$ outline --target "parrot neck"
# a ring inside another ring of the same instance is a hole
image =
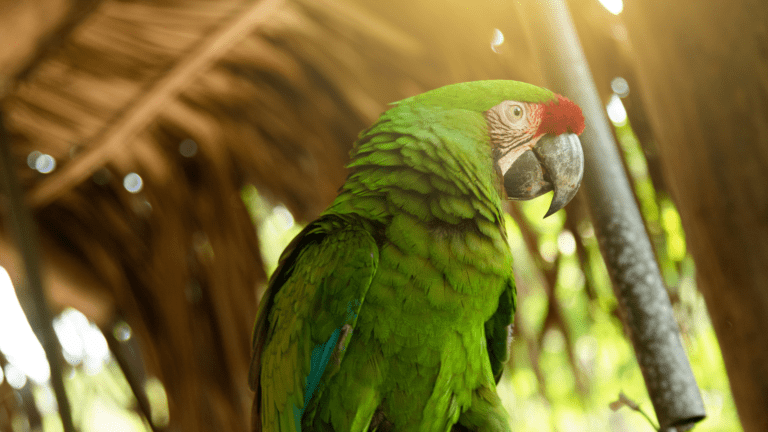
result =
[[[450,230],[471,225],[491,226],[504,237],[502,202],[504,196],[502,178],[493,160],[487,123],[483,115],[479,112],[402,104],[385,112],[377,123],[361,134],[352,151],[352,160],[348,165],[350,173],[337,198],[329,209],[328,213],[355,214],[387,226],[393,217],[402,214],[409,215],[419,223]]]
[[[403,213],[410,215],[420,223],[452,229],[461,226],[475,225],[481,220],[485,226],[490,223],[505,236],[502,202],[504,194],[500,176],[495,167],[491,153],[485,150],[487,143],[475,142],[462,146],[456,136],[443,137],[433,131],[428,137],[422,130],[418,138],[412,134],[391,134],[391,127],[384,133],[376,134],[376,125],[361,137],[356,146],[352,161],[348,166],[351,172],[328,213],[353,214],[387,225],[393,216]],[[478,128],[481,138],[487,138],[487,130]],[[481,117],[483,128],[485,123]]]
[[[460,188],[440,176],[421,172],[408,168],[385,167],[381,168],[361,170],[352,173],[335,200],[325,213],[344,214],[353,214],[375,222],[387,224],[393,216],[404,213],[412,216],[421,223],[433,226],[464,226],[478,220],[493,224],[503,229],[504,218],[499,195],[496,191],[465,187]]]

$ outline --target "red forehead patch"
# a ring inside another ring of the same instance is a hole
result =
[[[538,134],[550,134],[559,135],[568,132],[577,134],[581,134],[585,127],[583,114],[579,106],[568,99],[560,95],[556,95],[556,100],[549,102],[542,103],[543,108],[542,119],[538,129]]]

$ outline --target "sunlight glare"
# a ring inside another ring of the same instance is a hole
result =
[[[34,391],[36,404],[40,413],[44,415],[57,413],[58,409],[58,405],[51,385],[46,384],[37,387]]]
[[[291,213],[285,206],[281,205],[276,205],[273,210],[273,215],[276,217],[277,221],[281,222],[283,230],[288,230],[294,226],[295,221]]]
[[[110,354],[107,342],[101,330],[94,323],[90,323],[87,327],[83,328],[81,334],[85,350],[86,356],[84,360],[84,364],[85,372],[90,375],[94,375],[101,371],[106,363],[110,358]]]
[[[13,364],[8,362],[5,367],[5,374],[8,384],[12,387],[16,389],[22,389],[26,385],[27,381],[27,377],[24,372]]]
[[[493,37],[491,43],[491,48],[494,52],[499,53],[498,48],[504,41],[504,36],[502,32],[498,29],[494,29]]]
[[[610,12],[615,15],[617,15],[623,11],[623,0],[599,0],[602,5]]]
[[[613,94],[607,106],[607,112],[610,119],[612,123],[616,126],[622,126],[626,124],[627,118],[627,114],[625,109],[618,95]]]
[[[99,431],[124,432],[133,432],[146,429],[142,428],[142,421],[136,413],[120,409],[112,401],[102,398],[95,398],[91,403],[84,420],[85,425],[84,430]]]
[[[167,394],[160,380],[156,378],[148,378],[145,383],[145,391],[151,405],[151,415],[153,424],[161,428],[165,428],[169,423],[169,411]]]
[[[0,349],[10,363],[37,383],[45,383],[50,377],[50,370],[42,347],[31,328],[19,303],[10,277],[4,268],[0,266],[0,329],[13,329],[13,331],[0,331]],[[11,383],[11,379],[6,369],[6,379]]]
[[[88,320],[83,314],[74,309],[68,308],[53,320],[54,329],[62,347],[65,360],[70,364],[76,365],[82,362],[85,356],[85,349],[82,336],[82,329],[88,326]]]
[[[557,240],[558,248],[563,255],[570,255],[574,253],[576,249],[576,244],[574,235],[568,230],[563,230],[559,235]]]

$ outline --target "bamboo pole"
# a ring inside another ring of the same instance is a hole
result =
[[[625,174],[613,134],[565,2],[560,0],[521,1],[531,32],[535,36],[546,79],[555,90],[574,100],[583,110],[586,120],[586,128],[581,137],[585,158],[585,173],[581,189],[585,191],[597,237],[612,280],[623,318],[629,330],[637,358],[662,431],[688,428],[706,416],[700,393],[681,342],[678,326],[674,318],[670,301],[629,182]]]
[[[24,202],[22,191],[15,174],[15,167],[12,162],[9,136],[4,124],[4,118],[0,112],[0,186],[5,195],[8,221],[15,239],[25,271],[25,281],[14,284],[20,304],[43,348],[50,368],[51,382],[58,405],[59,414],[65,432],[75,432],[71,414],[70,404],[64,388],[61,355],[61,347],[53,328],[52,317],[43,288],[36,227],[31,214]]]

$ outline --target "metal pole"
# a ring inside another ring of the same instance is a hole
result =
[[[0,185],[5,194],[8,212],[7,216],[21,256],[26,275],[26,283],[16,284],[17,296],[31,326],[40,341],[46,355],[51,374],[51,382],[58,404],[60,418],[65,432],[75,432],[69,402],[64,388],[61,361],[61,347],[53,329],[52,316],[47,304],[41,276],[36,229],[33,218],[24,203],[22,191],[15,174],[15,168],[11,160],[10,141],[1,112],[0,114]]]
[[[679,330],[645,227],[623,167],[606,113],[597,91],[566,4],[563,0],[521,1],[531,29],[539,45],[540,58],[546,78],[553,88],[576,102],[583,110],[586,120],[586,128],[581,137],[585,156],[585,173],[582,186],[586,194],[596,234],[613,283],[613,288],[630,335],[640,367],[662,431],[694,424],[705,417],[703,402],[680,338]]]

